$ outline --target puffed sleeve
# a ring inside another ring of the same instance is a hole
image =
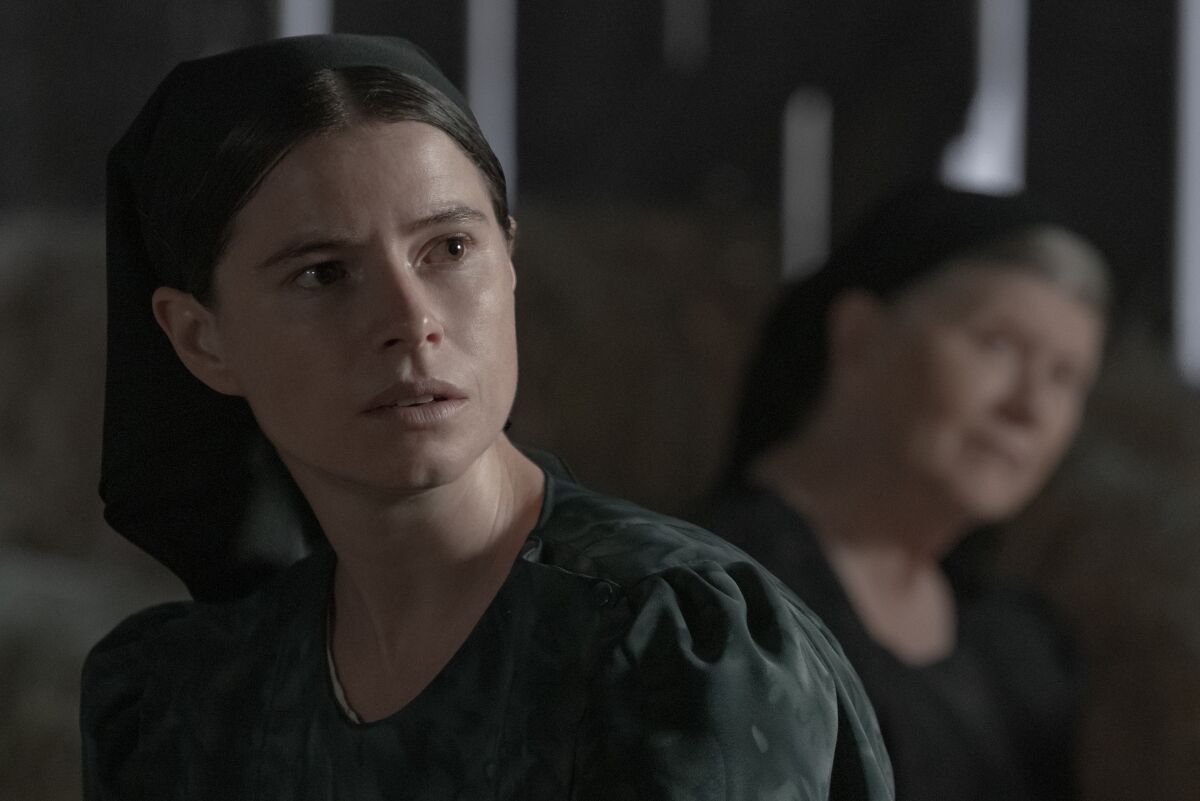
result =
[[[83,774],[83,798],[87,801],[138,801],[143,798],[142,785],[143,766],[139,764],[142,710],[154,658],[151,644],[155,633],[171,621],[185,615],[188,604],[174,603],[154,607],[134,615],[122,623],[95,646],[86,659],[83,670],[80,712]]]
[[[804,801],[831,798],[893,799],[891,771],[874,716],[859,683],[834,640],[814,616],[773,578],[749,562],[727,566],[710,563],[674,567],[643,579],[626,592],[632,623],[595,675],[576,762],[576,799],[686,799],[698,801]]]

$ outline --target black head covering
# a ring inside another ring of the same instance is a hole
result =
[[[419,78],[439,90],[473,120],[464,99],[421,49],[401,38],[325,34],[284,39],[178,65],[162,82],[108,158],[107,201],[108,353],[100,492],[107,523],[176,573],[198,599],[222,599],[244,594],[263,577],[300,557],[320,536],[310,511],[260,432],[245,401],[211,391],[186,370],[152,317],[151,294],[162,285],[190,288],[178,254],[173,255],[164,232],[186,230],[197,211],[186,202],[204,181],[219,180],[208,168],[232,135],[284,86],[296,84],[321,69],[382,67]]]
[[[881,297],[888,297],[923,277],[940,269],[949,259],[992,244],[1025,228],[1037,225],[1053,224],[1067,227],[1050,208],[1027,194],[986,194],[952,189],[936,183],[922,183],[909,186],[879,204],[841,240],[829,259],[809,280],[797,284],[792,292],[800,292],[803,283],[832,288],[834,295],[847,288],[860,288]]]
[[[748,464],[771,445],[791,435],[822,389],[826,370],[828,311],[833,300],[848,289],[860,289],[882,298],[891,298],[921,279],[941,269],[950,260],[988,246],[1031,226],[1052,225],[1070,228],[1055,212],[1027,194],[992,195],[956,190],[932,182],[909,185],[877,206],[837,244],[828,260],[816,272],[784,287],[769,314],[746,370],[732,449],[721,481],[734,484],[741,482]]]

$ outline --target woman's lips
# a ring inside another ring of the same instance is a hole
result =
[[[1028,460],[1023,455],[1022,449],[1015,447],[995,438],[979,435],[969,438],[970,444],[975,451],[985,455],[1002,463],[1011,469],[1023,469]]]
[[[431,403],[441,402],[447,400],[446,396],[438,395],[428,394],[409,398],[404,398],[388,403],[384,403],[367,410],[369,412],[396,408],[401,407],[411,407],[422,406]]]
[[[467,400],[464,392],[451,383],[430,379],[426,380],[397,382],[375,396],[366,404],[361,413],[370,417],[384,418],[419,425],[432,424],[445,419],[464,406]]]
[[[432,425],[446,420],[467,404],[466,398],[454,398],[439,396],[424,396],[419,398],[381,405],[365,410],[362,414],[367,417],[392,421],[414,426],[423,426]]]

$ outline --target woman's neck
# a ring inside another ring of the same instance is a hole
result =
[[[366,721],[382,717],[402,707],[426,686],[460,647],[501,588],[539,514],[544,491],[542,471],[502,438],[454,483],[385,503],[372,494],[359,495],[342,488],[304,489],[338,558],[333,591],[333,655],[349,703]]]
[[[894,456],[880,450],[872,434],[861,427],[817,418],[798,435],[769,450],[750,467],[750,481],[769,488],[804,515],[824,537],[838,540],[844,547],[865,551],[883,551],[896,554],[897,563],[929,564],[938,562],[970,526],[971,521],[960,510],[915,480],[912,472]]]
[[[751,481],[769,489],[808,520],[823,551],[851,603],[872,637],[903,661],[916,665],[936,661],[953,651],[956,625],[953,594],[940,566],[941,556],[959,539],[967,521],[907,489],[903,481],[882,460],[855,454],[853,443],[814,429],[760,457],[751,470]]]
[[[536,521],[543,491],[541,470],[502,436],[455,480],[443,485],[414,492],[389,494],[336,482],[301,481],[301,486],[341,563],[368,582],[372,573],[387,576],[386,584],[393,585],[398,573],[407,577],[409,587],[440,584],[435,579],[423,580],[430,572],[455,571],[480,559],[487,559],[510,535],[522,540]]]

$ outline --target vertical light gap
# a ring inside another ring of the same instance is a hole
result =
[[[942,179],[949,185],[965,189],[989,192],[1007,192],[1021,190],[1025,181],[1025,139],[1028,33],[1028,0],[978,0],[977,60],[978,68],[976,90],[968,112],[965,130],[961,136],[949,144],[943,156]]]
[[[783,123],[781,179],[781,217],[783,274],[785,278],[798,277],[814,269],[826,256],[830,246],[832,174],[832,149],[833,109],[829,97],[818,89],[807,87],[794,91],[785,105]]]
[[[1200,386],[1200,51],[1200,11],[1195,0],[1183,0],[1179,3],[1178,78],[1178,109],[1176,201],[1174,228],[1175,251],[1174,310],[1174,341],[1176,361],[1183,376],[1194,386]]]
[[[278,0],[277,11],[277,36],[282,37],[332,32],[334,12],[334,0]]]
[[[509,202],[515,204],[518,182],[517,145],[517,0],[467,0],[466,73],[466,90],[468,101],[485,135],[504,168],[508,186]]]
[[[701,68],[709,56],[710,42],[710,0],[663,0],[663,60],[669,69],[682,73],[691,73]]]

